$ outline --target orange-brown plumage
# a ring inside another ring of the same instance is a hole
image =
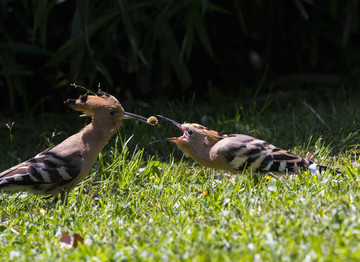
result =
[[[180,149],[188,156],[200,164],[207,167],[226,170],[235,173],[241,172],[245,170],[252,172],[267,172],[298,173],[302,170],[309,169],[313,174],[317,170],[323,171],[327,168],[313,163],[310,159],[297,156],[283,149],[277,147],[262,140],[250,136],[239,134],[223,134],[203,126],[196,123],[187,123],[181,124],[171,119],[158,115],[171,122],[179,128],[184,134],[179,137],[174,137],[166,139],[177,144]]]
[[[82,130],[66,139],[56,146],[49,148],[30,159],[20,164],[0,173],[0,189],[8,191],[27,191],[37,194],[56,194],[61,193],[62,197],[88,175],[92,166],[100,152],[111,137],[121,125],[122,119],[134,119],[147,122],[147,119],[141,116],[126,112],[116,98],[104,92],[99,91],[98,96],[88,95],[83,95],[76,99],[68,99],[64,103],[73,109],[84,113],[82,116],[88,116],[92,118],[92,122],[82,129]]]

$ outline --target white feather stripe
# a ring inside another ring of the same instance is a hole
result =
[[[230,164],[232,167],[237,169],[238,168],[243,165],[248,158],[249,157],[242,157],[236,156],[230,163]]]
[[[34,182],[40,182],[36,177],[30,174],[29,175],[30,179]]]
[[[270,169],[274,162],[272,161],[268,163],[268,164],[265,168],[266,171],[270,170]]]
[[[55,164],[59,166],[61,166],[65,164],[63,160],[59,159],[49,155],[46,159]]]
[[[28,165],[24,165],[16,168],[10,168],[13,169],[27,169],[28,167]]]
[[[266,156],[267,155],[262,155],[258,157],[248,168],[249,168],[253,170],[257,170],[260,166]]]
[[[33,158],[36,159],[41,159],[46,160],[52,163],[60,166],[65,164],[64,161],[56,157],[55,157],[52,155],[44,153],[41,153],[37,155]],[[39,160],[35,163],[37,164],[41,164],[41,162]]]
[[[23,176],[22,176],[18,175],[20,176],[16,176],[10,177],[14,179],[14,181],[23,181]]]
[[[73,178],[67,173],[67,172],[65,167],[63,166],[59,168],[57,168],[57,170],[58,172],[64,180],[69,180]]]
[[[308,167],[311,174],[315,174],[317,170],[317,164],[313,163],[308,166],[310,167]]]
[[[45,171],[41,168],[39,167],[35,167],[34,165],[34,167],[39,174],[41,175],[44,182],[48,183],[52,182],[50,178],[50,175]]]
[[[34,159],[43,158],[44,156],[44,154],[42,153],[37,154],[35,157],[34,155]]]
[[[4,177],[4,179],[12,178],[17,181],[21,181],[23,179],[18,179],[19,177],[23,178],[21,177],[26,176],[29,174],[27,173],[24,174],[22,173],[18,174],[13,174],[10,176]]]
[[[42,168],[41,169],[48,167],[44,164],[46,163],[40,162],[30,162],[30,163],[29,165],[37,170],[38,168]]]
[[[4,173],[8,171],[9,170],[21,169],[25,169],[28,168],[28,165],[23,165],[19,166],[16,166],[12,167],[7,170],[6,170],[3,172],[1,173]]]
[[[286,162],[280,162],[279,171],[285,171],[286,167],[287,163],[286,165]]]

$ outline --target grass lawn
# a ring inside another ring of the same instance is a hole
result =
[[[88,178],[71,192],[68,205],[64,206],[43,197],[26,194],[0,194],[0,261],[247,261],[360,261],[360,171],[359,167],[360,111],[356,98],[343,95],[335,101],[307,101],[316,112],[317,116],[299,100],[283,104],[239,106],[232,110],[223,109],[219,106],[194,105],[191,101],[182,105],[155,105],[153,114],[160,113],[181,122],[197,122],[224,133],[240,133],[252,135],[303,156],[308,151],[315,155],[316,163],[342,169],[343,175],[335,176],[329,173],[312,175],[306,172],[297,176],[274,176],[258,177],[247,174],[231,175],[225,172],[202,168],[190,159],[184,158],[174,144],[166,142],[149,145],[150,140],[179,135],[179,131],[169,123],[161,120],[162,128],[158,130],[144,124],[128,121],[101,153]],[[57,131],[69,128],[65,121],[54,126],[48,123],[40,125],[32,132],[17,128],[16,122],[11,131],[5,128],[1,129],[1,170],[29,157],[67,135]],[[65,244],[60,240],[65,231],[71,236],[78,235],[85,239],[75,247]],[[84,120],[77,120],[79,129]]]

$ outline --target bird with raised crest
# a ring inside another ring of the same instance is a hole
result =
[[[96,96],[92,95],[82,95],[77,99],[67,99],[64,103],[74,110],[83,112],[82,116],[92,117],[92,121],[79,132],[69,137],[59,144],[47,149],[28,160],[6,170],[0,173],[0,190],[9,191],[26,191],[36,194],[57,196],[60,192],[62,201],[67,197],[67,193],[88,175],[98,155],[112,136],[121,125],[123,119],[133,119],[149,123],[157,126],[157,122],[152,121],[151,123],[144,117],[124,111],[123,107],[115,97],[100,90]]]
[[[184,154],[203,166],[216,169],[226,170],[235,173],[246,171],[257,173],[267,173],[269,172],[289,174],[297,174],[303,171],[309,170],[313,175],[317,171],[322,172],[330,168],[314,163],[311,159],[310,153],[304,158],[298,156],[259,139],[247,135],[239,134],[223,134],[196,123],[187,123],[181,124],[164,116],[158,115],[160,117],[170,122],[179,128],[183,134],[179,137],[164,138],[168,141],[174,142]],[[160,141],[165,139],[160,139],[154,142]],[[338,172],[331,169],[334,172]]]

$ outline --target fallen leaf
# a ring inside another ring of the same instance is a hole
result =
[[[82,243],[84,242],[84,238],[78,234],[75,233],[73,238],[68,233],[64,231],[63,233],[62,231],[62,235],[60,239],[60,246],[63,248],[73,248],[77,247],[77,246],[79,242]]]
[[[73,238],[74,240],[74,247],[75,247],[79,244],[77,243],[82,243],[84,242],[84,238],[78,234],[76,233],[75,233]]]

